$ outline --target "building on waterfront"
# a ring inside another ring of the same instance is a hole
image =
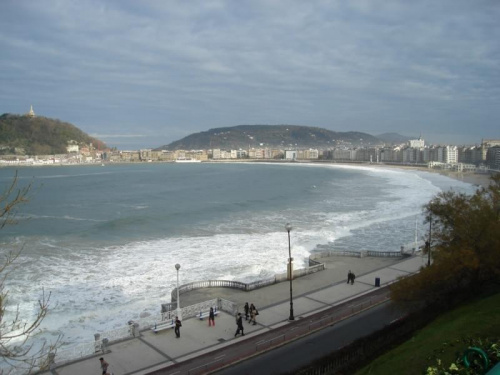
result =
[[[486,158],[486,163],[490,169],[500,170],[500,144],[499,146],[495,146],[488,148]]]
[[[285,150],[285,159],[288,160],[296,160],[297,158],[297,150]]]
[[[458,148],[455,146],[442,146],[437,148],[437,161],[441,163],[450,164],[457,163],[458,161]]]
[[[73,140],[69,141],[68,140],[68,144],[66,148],[68,153],[70,154],[73,153],[78,153],[79,151],[79,146],[77,142]]]
[[[409,143],[409,147],[412,148],[417,148],[421,149],[425,147],[425,142],[420,136],[419,139],[415,140],[410,140]]]
[[[500,146],[500,140],[496,139],[483,139],[481,144],[482,160],[482,161],[486,161],[487,157],[487,153],[489,148],[497,146]]]

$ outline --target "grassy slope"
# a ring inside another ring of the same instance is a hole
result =
[[[468,346],[459,339],[468,337],[495,338],[500,337],[500,293],[495,295],[467,304],[443,315],[423,329],[415,333],[412,339],[383,355],[361,370],[355,375],[403,374],[422,374],[427,367],[435,363],[434,357],[440,358],[446,363],[451,363],[456,357],[456,353],[462,353]]]

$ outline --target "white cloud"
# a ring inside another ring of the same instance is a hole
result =
[[[499,98],[500,76],[499,68],[500,8],[488,2],[472,3],[462,0],[409,2],[335,1],[189,1],[113,1],[93,0],[89,2],[51,0],[43,1],[7,2],[0,16],[0,47],[3,53],[0,63],[0,111],[12,112],[11,107],[24,107],[31,101],[56,113],[58,105],[64,120],[80,119],[94,132],[115,131],[117,121],[127,133],[134,134],[139,122],[148,134],[177,126],[186,132],[239,123],[289,123],[325,126],[341,130],[343,126],[358,127],[374,134],[392,118],[408,119],[398,124],[400,132],[412,131],[422,113],[421,106],[445,106],[438,113],[441,122],[456,121],[454,112],[459,113]],[[475,131],[487,131],[499,116],[499,110],[489,107],[476,115]]]

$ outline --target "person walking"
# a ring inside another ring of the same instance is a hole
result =
[[[256,317],[258,314],[258,312],[256,308],[253,303],[250,306],[249,311],[250,309],[250,317],[249,324],[253,322],[253,325],[256,325]]]
[[[100,363],[102,371],[102,375],[109,375],[108,371],[109,364],[105,361],[103,357],[102,357],[98,360],[100,360]]]
[[[244,328],[243,326],[241,313],[238,313],[237,316],[236,320],[237,328],[236,332],[234,336],[236,337],[240,332],[241,330],[241,335],[244,336]]]
[[[208,321],[210,327],[212,325],[215,326],[215,315],[213,307],[210,307],[209,317]]]
[[[348,271],[347,280],[347,284],[349,284],[351,282],[352,274],[351,270]]]
[[[179,316],[176,316],[175,323],[175,329],[174,329],[176,336],[176,338],[180,338],[180,327],[182,327],[182,324],[178,317]]]
[[[250,319],[249,317],[248,323],[251,324],[253,320],[252,321],[253,317],[253,311],[255,307],[254,307],[253,303],[252,303],[249,308],[249,313]]]
[[[249,315],[249,306],[247,301],[244,306],[245,316],[245,320],[248,321]]]

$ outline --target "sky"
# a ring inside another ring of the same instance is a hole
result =
[[[375,135],[392,132],[425,139],[428,144],[478,144],[483,139],[500,139],[500,0],[421,0],[417,1],[365,0],[298,1],[260,0],[217,1],[123,0],[0,0],[0,113],[26,114],[32,104],[36,114],[67,122],[119,149],[155,148],[207,129],[248,124],[281,124],[314,126],[336,131],[360,131]]]

